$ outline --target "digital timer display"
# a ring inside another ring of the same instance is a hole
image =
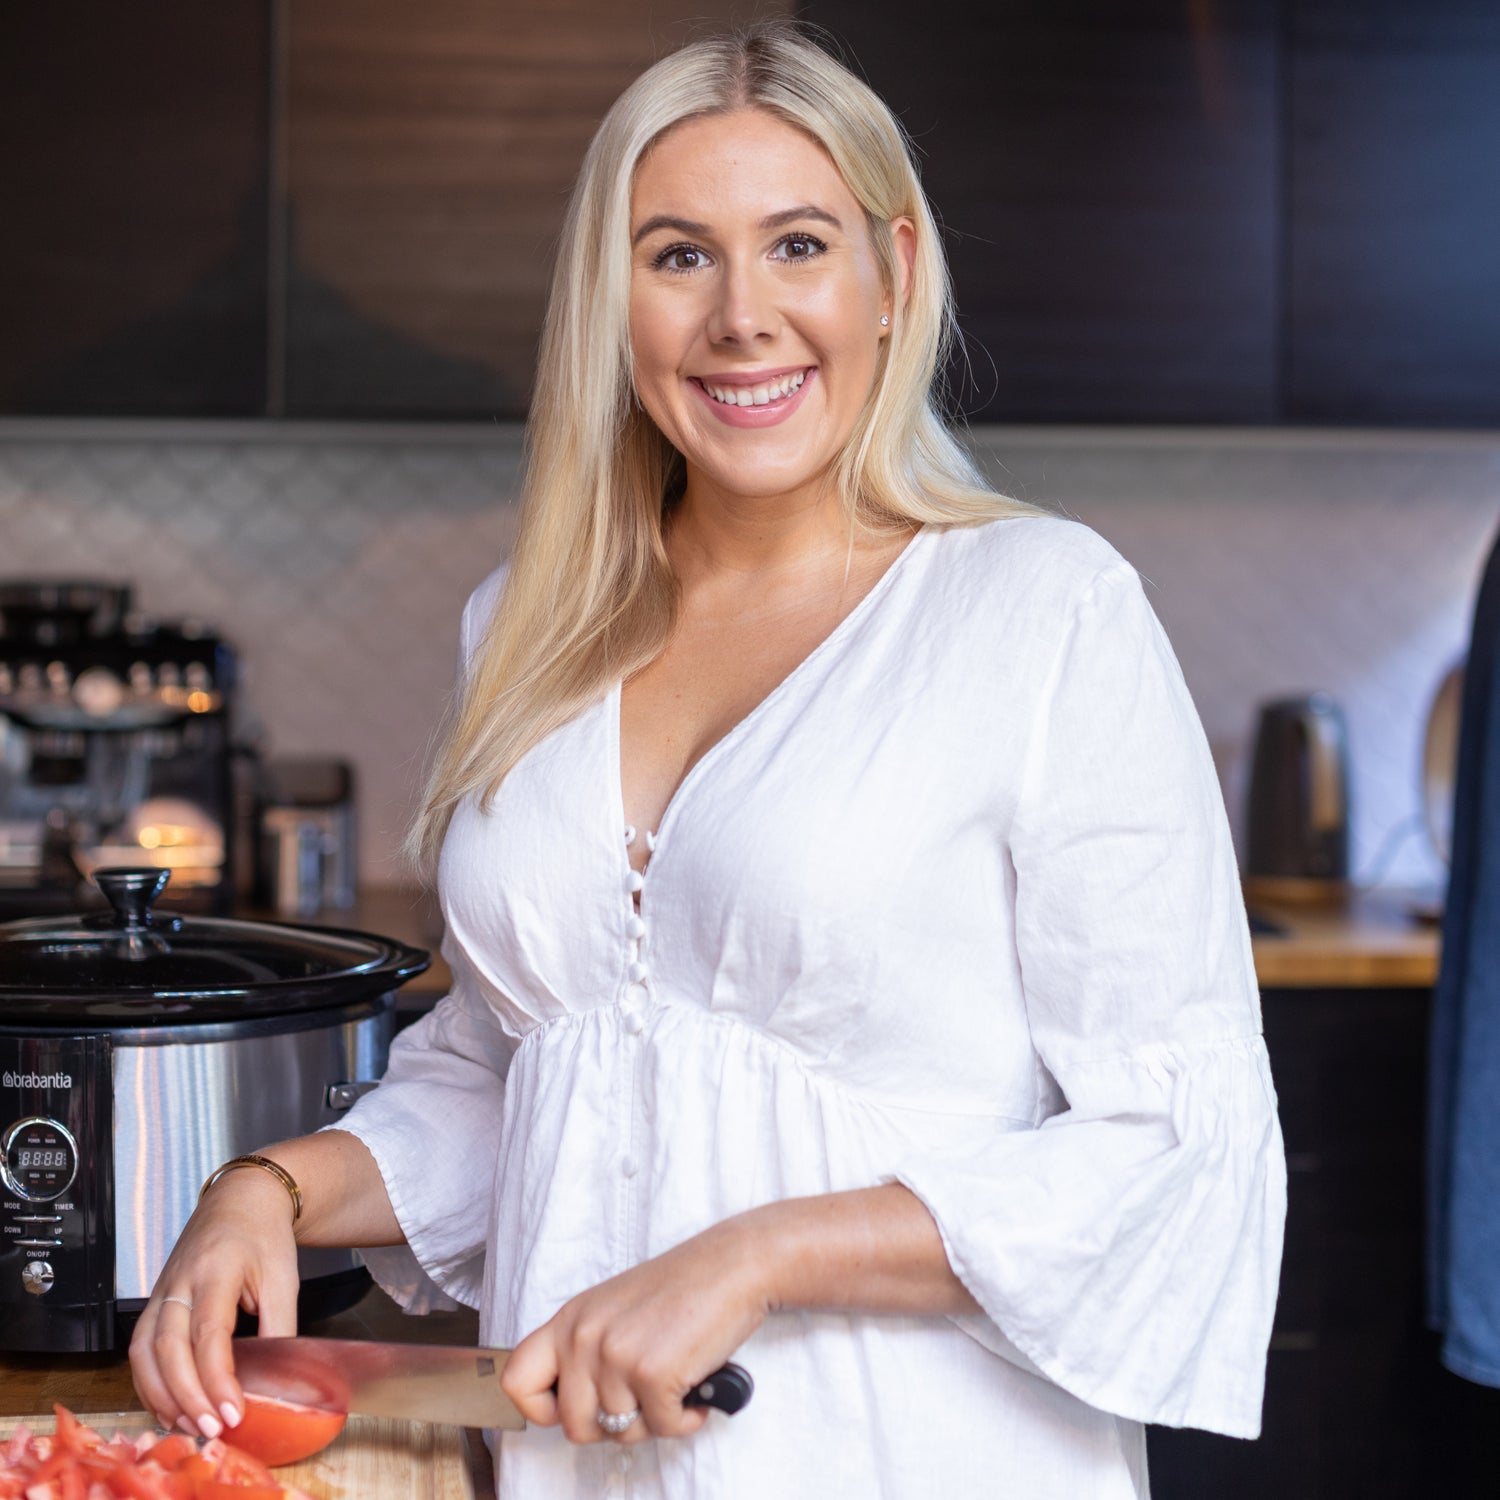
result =
[[[34,1117],[16,1122],[5,1131],[0,1156],[0,1172],[8,1186],[25,1198],[34,1201],[46,1201],[60,1197],[73,1183],[78,1168],[78,1152],[70,1133],[57,1121],[43,1117]]]
[[[28,1149],[24,1147],[13,1153],[16,1168],[23,1171],[29,1168],[65,1168],[69,1166],[69,1153],[64,1149]]]

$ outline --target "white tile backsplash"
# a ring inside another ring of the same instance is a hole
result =
[[[247,728],[259,728],[273,753],[324,753],[352,759],[361,778],[363,878],[383,884],[400,878],[396,849],[452,679],[458,612],[471,587],[510,550],[522,448],[517,427],[0,421],[0,575],[69,574],[132,579],[142,608],[164,616],[197,615],[221,627],[243,655]],[[1238,826],[1256,702],[1321,687],[1342,702],[1351,734],[1355,874],[1369,874],[1378,856],[1389,880],[1428,882],[1441,872],[1416,824],[1423,723],[1441,671],[1464,649],[1479,569],[1500,517],[1500,435],[984,427],[973,438],[996,484],[1092,524],[1144,573],[1202,715]]]

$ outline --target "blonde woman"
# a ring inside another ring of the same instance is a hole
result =
[[[239,1416],[227,1339],[237,1301],[258,1310],[265,1333],[292,1331],[295,1243],[361,1245],[376,1277],[414,1312],[444,1295],[479,1308],[485,1342],[518,1346],[503,1383],[533,1425],[500,1441],[498,1475],[505,1500],[625,1493],[653,1497],[1121,1497],[1146,1495],[1144,1422],[1256,1435],[1285,1201],[1281,1150],[1235,867],[1210,757],[1174,660],[1130,567],[1088,529],[992,494],[933,411],[931,391],[949,321],[942,250],[898,125],[865,86],[789,27],[688,46],[651,69],[614,106],[588,152],[564,232],[539,367],[521,531],[511,566],[478,589],[465,612],[460,702],[414,837],[437,860],[454,991],[395,1045],[386,1082],[335,1131],[266,1148],[303,1195],[295,1228],[284,1183],[269,1171],[232,1171],[209,1191],[164,1271],[131,1351],[139,1392],[160,1415],[213,1433]],[[732,1355],[754,1373],[755,1399],[734,1418],[683,1407],[683,1393]]]

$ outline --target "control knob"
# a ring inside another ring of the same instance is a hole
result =
[[[34,1295],[42,1295],[50,1291],[55,1279],[54,1270],[47,1261],[30,1261],[23,1267],[22,1280],[26,1291]]]

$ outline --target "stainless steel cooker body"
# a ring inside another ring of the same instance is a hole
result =
[[[186,1027],[174,1034],[128,1033],[113,1038],[112,1162],[115,1187],[115,1301],[122,1311],[145,1301],[196,1203],[200,1185],[218,1164],[277,1140],[307,1134],[338,1122],[361,1087],[367,1087],[384,1072],[393,1028],[395,993],[358,1008],[367,1012],[331,1024],[327,1013],[317,1013],[318,1026],[296,1031],[279,1028],[234,1035],[234,1026],[201,1029],[229,1033],[209,1039]],[[302,1249],[298,1258],[303,1281],[357,1269],[359,1259],[350,1251]]]

